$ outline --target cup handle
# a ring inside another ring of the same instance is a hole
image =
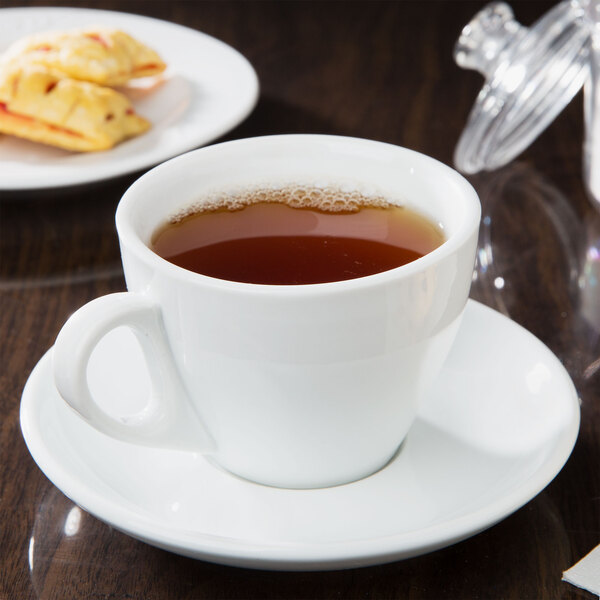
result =
[[[149,446],[196,451],[205,453],[215,451],[215,442],[194,410],[177,372],[167,340],[160,308],[140,293],[124,292],[107,295],[93,300],[76,311],[67,321],[59,333],[53,349],[53,369],[56,388],[63,399],[92,426],[101,432],[119,440]],[[87,367],[94,348],[107,333],[120,326],[127,326],[134,332],[139,342],[147,364],[151,382],[151,393],[147,404],[138,414],[116,418],[105,412],[94,399],[87,382]]]

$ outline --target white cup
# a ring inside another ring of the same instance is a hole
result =
[[[95,428],[120,440],[157,447],[203,452],[232,473],[262,484],[294,488],[326,487],[358,480],[383,467],[396,453],[416,416],[419,401],[439,372],[456,333],[468,297],[473,270],[480,215],[479,199],[470,184],[454,170],[428,157],[397,146],[359,139],[317,135],[285,135],[232,141],[204,148],[171,160],[151,170],[132,185],[118,205],[116,221],[128,291],[101,297],[80,308],[63,326],[53,350],[55,381],[61,396]],[[308,285],[262,285],[226,281],[187,271],[163,259],[148,248],[154,231],[170,216],[216,192],[266,185],[280,186],[294,183],[339,187],[377,193],[412,208],[442,226],[446,240],[440,247],[412,263],[381,273],[351,280]],[[133,418],[116,418],[105,413],[93,398],[86,380],[87,363],[94,348],[106,332],[125,324],[137,334],[151,375],[153,392],[146,408]]]

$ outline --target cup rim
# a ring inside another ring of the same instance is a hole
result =
[[[138,258],[159,272],[187,283],[206,286],[232,292],[279,295],[283,296],[312,295],[388,284],[392,281],[406,278],[431,266],[460,247],[479,227],[481,212],[480,200],[473,186],[458,172],[440,161],[417,151],[393,144],[362,138],[321,134],[279,134],[232,140],[206,146],[180,155],[160,164],[141,176],[126,190],[117,207],[115,218],[120,245],[124,246]],[[153,181],[167,176],[173,167],[186,161],[192,164],[205,155],[233,145],[239,146],[246,145],[250,147],[258,144],[281,143],[281,141],[373,145],[404,152],[440,171],[454,183],[462,192],[465,215],[457,230],[438,247],[412,262],[374,274],[346,280],[308,284],[264,284],[230,281],[194,272],[178,266],[159,256],[141,239],[130,220],[133,206],[139,202],[139,198]]]

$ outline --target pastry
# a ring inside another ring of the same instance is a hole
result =
[[[37,65],[15,61],[0,66],[0,132],[76,151],[93,151],[109,149],[123,140],[142,133],[150,127],[150,123],[136,114],[126,96],[110,88],[66,77],[61,72]]]
[[[14,43],[2,56],[2,62],[9,62],[15,60],[24,61],[60,71],[70,78],[111,86],[121,85],[134,78],[158,75],[165,69],[165,64],[154,50],[149,48],[121,30],[97,27],[59,32],[50,32],[33,34]]]

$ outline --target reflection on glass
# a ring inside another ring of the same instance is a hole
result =
[[[582,266],[578,281],[581,299],[581,309],[582,315],[589,324],[593,327],[595,331],[600,333],[600,219],[596,219],[588,224],[587,229],[588,245],[585,252]]]
[[[560,349],[559,358],[573,367],[572,374],[588,379],[600,370],[600,214],[589,212],[584,220],[576,215],[567,197],[555,186],[528,165],[516,162],[498,171],[477,175],[473,180],[482,201],[482,217],[476,267],[472,288],[472,296],[514,319],[540,329],[532,331],[552,347]]]
[[[68,513],[65,521],[64,530],[65,535],[70,537],[75,535],[78,533],[80,526],[82,514],[78,506],[74,506]]]
[[[538,239],[553,240],[556,250],[555,256],[545,258],[561,263],[561,274],[570,298],[575,299],[579,292],[578,282],[580,273],[579,257],[581,253],[579,246],[583,238],[580,224],[567,199],[549,182],[526,164],[514,163],[499,171],[479,176],[477,188],[482,200],[482,217],[477,258],[477,283],[476,292],[483,295],[485,301],[510,316],[512,303],[509,295],[515,292],[513,279],[528,266],[532,267],[530,275],[537,276],[539,270],[536,264]],[[543,293],[543,289],[536,289],[536,293]],[[531,281],[527,282],[533,285],[538,282]]]
[[[31,536],[29,543],[28,555],[29,565],[30,570],[33,574],[34,566],[34,558],[35,540],[34,536]]]

